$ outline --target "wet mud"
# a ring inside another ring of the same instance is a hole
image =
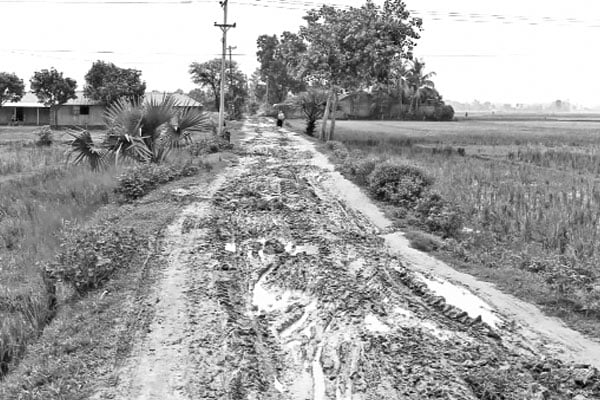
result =
[[[304,139],[284,130],[274,131],[270,123],[255,120],[246,122],[241,162],[225,171],[215,187],[189,206],[202,212],[186,212],[173,228],[179,251],[176,264],[185,278],[179,290],[186,319],[173,325],[172,335],[179,340],[176,360],[181,366],[176,384],[169,392],[161,392],[162,399],[288,399],[292,400],[441,399],[546,399],[600,398],[600,378],[593,366],[571,365],[549,358],[530,346],[516,346],[502,320],[482,303],[466,308],[446,299],[453,296],[439,279],[407,267],[398,253],[390,252],[380,226],[367,216],[378,211],[369,202],[366,213],[350,205],[331,181],[331,168]],[[164,374],[170,376],[169,362],[159,357]],[[166,318],[176,321],[177,310],[172,309]],[[123,398],[160,398],[133,396]]]

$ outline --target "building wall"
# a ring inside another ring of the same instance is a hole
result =
[[[349,96],[338,102],[338,106],[340,110],[350,118],[369,118],[372,113],[372,107],[373,103],[370,96],[365,93],[357,93],[357,94]]]
[[[104,116],[105,106],[99,105],[93,105],[89,106],[89,115],[79,114],[80,106],[63,105],[58,108],[57,125],[62,126],[76,125],[77,126],[101,126],[105,125]]]
[[[41,108],[23,108],[23,121],[19,123],[27,125],[38,125],[38,109],[39,111],[39,125],[50,125],[50,113],[48,108]],[[0,125],[8,125],[12,120],[15,111],[15,107],[5,106],[0,108]]]

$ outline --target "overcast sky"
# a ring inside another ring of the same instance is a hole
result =
[[[407,6],[424,19],[424,31],[415,52],[416,56],[424,58],[428,70],[437,72],[436,84],[444,98],[459,101],[485,100],[510,103],[550,102],[558,98],[585,105],[600,105],[600,52],[597,47],[600,36],[600,0],[452,0],[406,0]],[[193,88],[187,68],[192,61],[204,61],[220,56],[220,29],[213,26],[214,22],[222,23],[222,9],[217,0],[147,0],[142,4],[106,4],[114,0],[13,0],[0,0],[0,13],[3,39],[0,43],[0,71],[14,72],[27,82],[35,70],[53,66],[76,80],[81,88],[87,71],[95,60],[111,61],[119,66],[140,69],[149,89],[172,91],[180,88],[187,91]],[[230,0],[230,22],[236,22],[238,27],[230,31],[229,44],[237,46],[235,58],[248,75],[256,68],[256,38],[261,34],[278,34],[285,30],[297,31],[308,4],[319,4],[319,0]],[[363,1],[333,0],[330,4],[361,5]]]

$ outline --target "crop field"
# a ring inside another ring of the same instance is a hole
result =
[[[495,281],[511,291],[548,308],[553,313],[567,317],[574,313],[585,319],[600,320],[600,175],[600,121],[507,121],[467,120],[456,122],[355,121],[337,121],[335,140],[344,144],[352,156],[347,159],[372,159],[376,162],[411,163],[421,168],[434,178],[432,189],[461,213],[462,231],[447,240],[446,246],[461,264],[470,264],[473,273]],[[295,120],[292,125],[299,129],[302,124]]]

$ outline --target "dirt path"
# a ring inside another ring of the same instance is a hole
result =
[[[504,316],[473,295],[466,303],[441,280],[427,275],[410,263],[417,260],[404,244],[379,235],[390,234],[389,222],[353,185],[342,179],[307,140],[285,131],[274,132],[269,124],[249,120],[245,126],[244,155],[239,164],[226,170],[209,188],[197,188],[186,194],[194,200],[168,231],[165,254],[170,264],[156,293],[157,313],[151,330],[121,371],[117,395],[106,396],[101,393],[97,398],[142,399],[352,399],[573,399],[590,399],[600,397],[600,381],[596,370],[582,365],[575,368],[545,357],[545,350],[533,339],[526,344]],[[438,295],[442,287],[447,298]],[[400,254],[389,250],[390,243]]]

